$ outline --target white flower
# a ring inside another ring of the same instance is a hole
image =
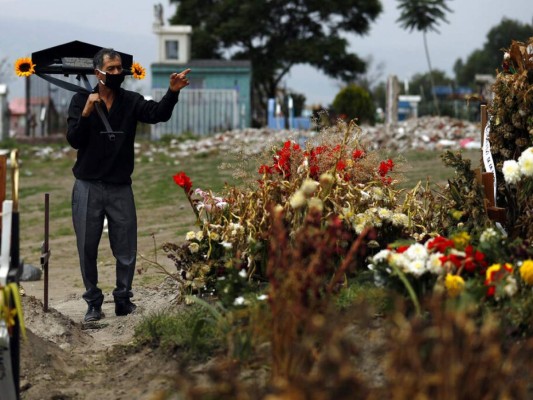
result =
[[[524,151],[518,159],[518,163],[520,167],[520,172],[524,175],[529,177],[533,176],[533,147],[530,147]]]
[[[305,179],[302,184],[300,190],[304,195],[308,197],[312,195],[317,189],[319,185],[320,184],[316,181],[311,179]]]
[[[220,235],[218,233],[214,232],[210,232],[209,237],[211,240],[216,241],[220,240]]]
[[[199,231],[197,232],[196,233],[196,238],[198,241],[202,241],[203,237],[204,239],[204,235],[203,231]]]
[[[392,218],[393,214],[394,213],[390,210],[386,208],[380,208],[382,207],[378,208],[378,216],[383,220],[389,220]]]
[[[391,253],[391,251],[387,249],[382,249],[384,250],[380,250],[372,259],[374,263],[379,263],[385,261],[387,261],[388,258]]]
[[[194,242],[192,243],[190,243],[188,247],[189,251],[193,254],[197,253],[199,250],[199,244]]]
[[[517,183],[520,179],[520,167],[518,163],[514,160],[506,160],[503,164],[502,170],[504,177],[505,181],[510,184],[512,184]]]
[[[233,304],[236,305],[244,305],[246,302],[244,298],[245,297],[240,296],[236,298],[235,299]]]
[[[383,194],[384,196],[383,190],[379,187],[373,187],[372,190],[373,193],[372,194],[374,200],[378,200],[378,201],[383,199]]]
[[[194,231],[191,231],[187,232],[186,236],[186,240],[188,241],[192,241],[192,240],[196,239],[196,235]]]
[[[257,299],[261,301],[265,300],[269,297],[265,294],[260,294],[262,295],[257,296]]]
[[[366,225],[364,224],[358,224],[354,226],[354,229],[357,234],[361,234],[363,231]]]
[[[393,226],[408,226],[409,222],[409,218],[406,214],[400,213],[394,213],[391,218]]]
[[[513,276],[509,275],[506,279],[506,283],[504,287],[504,292],[505,292],[507,296],[511,297],[515,295],[516,294],[518,290],[518,286],[516,280]]]
[[[488,228],[484,230],[480,236],[480,243],[488,243],[492,241],[498,237],[498,234],[494,228]]]
[[[243,278],[246,278],[247,277],[247,273],[245,269],[241,269],[240,273],[239,271],[239,276]]]
[[[409,258],[411,260],[420,260],[425,261],[426,257],[427,259],[428,254],[427,250],[424,245],[417,243],[416,243],[412,245],[404,252],[405,256]]]
[[[437,275],[441,275],[444,273],[444,269],[442,267],[442,263],[441,258],[443,254],[439,252],[435,252],[437,253],[430,254],[427,260],[426,265],[427,270],[428,270],[432,273]]]
[[[216,207],[220,209],[224,209],[228,207],[228,203],[224,201],[219,201],[221,202],[216,203]]]
[[[418,276],[423,275],[426,271],[426,265],[425,260],[417,259],[412,261],[411,261],[407,264],[406,268],[406,272],[412,273],[413,275]]]
[[[408,267],[409,263],[409,261],[403,254],[399,253],[391,253],[389,257],[389,263],[393,266],[405,271]]]
[[[226,249],[232,249],[233,246],[231,242],[223,241],[219,243]]]
[[[293,209],[298,209],[306,205],[306,199],[304,194],[301,190],[297,190],[291,197],[289,201],[290,205]]]

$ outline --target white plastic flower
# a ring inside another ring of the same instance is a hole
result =
[[[512,297],[513,296],[517,293],[518,289],[517,281],[514,277],[510,275],[509,277],[508,275],[505,281],[504,291],[508,297]]]
[[[498,237],[498,234],[494,228],[488,228],[484,230],[480,236],[480,243],[488,243],[492,241]]]
[[[533,147],[530,147],[524,151],[518,159],[518,163],[520,167],[520,172],[524,175],[529,177],[533,176]]]
[[[380,208],[382,207],[378,208],[378,216],[383,220],[389,220],[392,218],[393,214],[394,213],[390,210],[386,208]]]
[[[192,240],[196,239],[196,235],[194,231],[191,231],[187,232],[186,236],[186,240],[188,241],[192,241]]]
[[[400,213],[394,213],[391,218],[393,226],[408,226],[409,222],[409,218],[406,214]]]
[[[428,255],[427,249],[424,245],[417,243],[416,243],[412,245],[404,252],[405,256],[409,258],[411,260],[420,260],[425,261]]]
[[[199,244],[194,242],[189,244],[188,248],[192,255],[198,252],[199,250]]]
[[[237,306],[240,305],[244,305],[246,302],[244,298],[245,297],[240,296],[236,298],[235,299],[233,304]]]
[[[506,160],[503,164],[502,170],[504,177],[505,181],[510,184],[514,184],[518,182],[519,181],[521,177],[520,168],[519,164],[514,160]]]
[[[372,190],[373,199],[378,201],[383,199],[383,195],[384,195],[382,188],[378,187],[373,187]]]
[[[203,231],[200,231],[196,232],[196,238],[198,241],[202,241],[204,237],[204,235]]]
[[[400,269],[401,270],[406,271],[409,265],[409,261],[403,254],[399,253],[391,253],[389,257],[389,263],[393,266]]]
[[[221,246],[226,249],[228,249],[226,250],[232,249],[233,245],[231,242],[223,241],[219,243],[221,244]]]
[[[441,258],[443,254],[439,252],[434,253],[430,254],[426,262],[426,268],[432,273],[438,275],[443,275],[444,271],[442,267],[442,263]]]
[[[385,261],[387,261],[388,258],[391,253],[391,251],[387,249],[383,249],[376,253],[372,259],[374,263],[379,263]]]
[[[409,261],[406,267],[406,272],[411,273],[416,276],[420,276],[426,272],[426,264],[425,260],[418,259],[411,261]]]

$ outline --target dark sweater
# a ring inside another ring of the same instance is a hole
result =
[[[109,112],[102,102],[101,107],[106,115],[114,134],[114,140],[107,134],[103,123],[95,110],[89,117],[81,117],[89,94],[78,93],[74,95],[69,106],[67,139],[70,145],[77,150],[77,159],[73,168],[74,177],[84,180],[99,180],[107,183],[124,184],[131,184],[131,177],[134,167],[134,145],[137,122],[149,123],[151,124],[168,121],[178,100],[179,92],[168,91],[160,102],[144,99],[142,95],[128,90],[120,89]]]

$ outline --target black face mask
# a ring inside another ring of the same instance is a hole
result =
[[[100,72],[106,76],[105,81],[100,80],[100,84],[101,83],[107,87],[112,90],[118,90],[124,80],[124,75],[123,73],[117,74],[111,74],[103,72],[99,70],[99,72]]]

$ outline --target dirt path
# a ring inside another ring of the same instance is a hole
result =
[[[75,257],[62,257],[62,265],[58,265],[57,257],[51,259],[49,296],[49,312],[43,312],[43,280],[31,282],[21,282],[24,290],[23,304],[28,340],[22,343],[21,358],[21,384],[23,400],[52,399],[85,399],[89,400],[112,399],[155,399],[160,391],[171,386],[174,379],[171,372],[177,370],[175,360],[165,359],[146,348],[137,352],[126,346],[133,341],[134,329],[143,316],[172,306],[176,290],[171,283],[163,282],[161,275],[149,271],[135,277],[134,284],[134,301],[138,306],[136,313],[125,317],[115,317],[113,299],[111,293],[114,276],[114,266],[110,255],[102,245],[100,268],[101,274],[100,278],[105,296],[103,308],[106,317],[98,323],[86,326],[82,322],[87,307],[81,296],[83,291]],[[68,243],[64,243],[60,254],[74,254]]]

